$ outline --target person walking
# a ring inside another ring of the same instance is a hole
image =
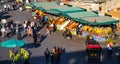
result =
[[[51,30],[51,33],[55,31],[53,29],[54,25],[52,22],[51,22],[50,26]]]
[[[58,63],[57,58],[58,58],[58,54],[56,46],[54,46],[52,51],[53,55],[53,64],[57,64]]]
[[[57,61],[58,59],[58,64],[60,64],[60,61],[62,52],[62,48],[59,48],[58,46],[57,50],[58,54],[58,57]]]
[[[57,29],[56,24],[53,24],[53,31],[54,33]]]
[[[109,55],[112,55],[112,46],[109,42],[107,45],[107,47],[108,51],[107,51]]]
[[[7,6],[8,5],[4,4],[4,9],[5,13],[7,10]]]
[[[27,31],[27,35],[30,36],[32,35],[32,32],[31,34],[32,30],[30,26],[28,26]]]
[[[7,10],[10,11],[11,9],[10,5],[8,3],[7,8]]]
[[[59,64],[59,54],[57,50],[54,52],[54,64]]]
[[[13,11],[16,10],[16,3],[13,3],[12,5],[12,9]]]
[[[44,21],[43,25],[45,25],[47,23],[47,19],[46,15],[43,15],[43,23]]]
[[[10,30],[8,26],[6,29],[6,32],[7,34],[6,35],[8,39],[10,36]]]
[[[47,35],[51,36],[50,35],[50,30],[51,30],[49,25],[47,25],[46,30],[47,31],[46,34]]]
[[[35,29],[33,27],[33,36],[35,47],[37,43],[37,34]]]
[[[41,40],[41,33],[39,31],[37,34],[37,41],[38,45]]]
[[[26,0],[25,3],[28,4],[31,2],[28,0]]]
[[[19,30],[17,34],[17,39],[20,40],[21,40],[21,32]]]
[[[26,32],[27,25],[24,20],[23,27],[25,34]]]
[[[2,34],[2,38],[6,37],[5,36],[5,31],[6,31],[4,27],[2,27],[1,30]]]
[[[44,53],[46,61],[46,64],[50,63],[49,62],[50,51],[49,51],[47,47]]]
[[[56,46],[54,46],[52,51],[53,53],[57,52],[57,50]]]
[[[53,64],[54,62],[54,53],[52,51],[50,54],[50,63]]]

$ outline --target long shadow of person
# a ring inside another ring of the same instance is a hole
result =
[[[35,48],[37,48],[42,45],[40,44],[35,44]]]
[[[41,43],[46,39],[47,35],[41,35],[41,39],[39,43]]]
[[[24,35],[20,38],[23,39],[28,36],[27,35],[27,34]]]
[[[26,49],[33,48],[34,48],[34,43],[29,43],[24,46],[22,47],[24,48],[28,48]]]
[[[14,34],[15,36],[16,30],[14,27],[9,34],[9,37],[12,37]]]

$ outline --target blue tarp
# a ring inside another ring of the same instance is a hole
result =
[[[87,37],[89,35],[84,32],[82,32],[82,37]]]
[[[102,42],[106,41],[106,38],[104,37],[93,36],[93,39],[98,42]]]
[[[98,39],[98,36],[93,36],[93,39],[98,42],[102,42],[106,41],[106,38],[104,37],[99,37]],[[88,37],[86,36],[90,35],[84,32],[82,32],[82,37]]]

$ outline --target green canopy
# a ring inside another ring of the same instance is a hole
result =
[[[87,12],[77,12],[71,13],[67,13],[66,16],[68,16],[72,18],[79,18],[77,19],[81,18],[94,17],[98,17],[99,15],[95,13],[90,11],[85,11]]]
[[[80,23],[88,24],[88,22],[80,18],[72,18],[72,20],[74,20]]]
[[[42,11],[45,12],[47,11],[43,8],[41,7],[39,7],[37,8],[37,9]]]
[[[36,6],[32,3],[28,4],[25,6],[34,7]]]
[[[48,13],[61,15],[62,12],[54,10],[47,10],[46,12]]]
[[[60,6],[56,5],[58,6],[42,6],[42,8],[44,8],[46,10],[54,9],[59,8],[68,8],[68,6]]]
[[[108,16],[100,16],[98,17],[94,17],[82,18],[83,20],[81,21],[86,22],[88,22],[90,26],[91,25],[99,25],[97,24],[102,25],[108,25],[119,22],[119,20],[114,19]]]
[[[78,7],[64,7],[62,8],[53,8],[52,10],[60,11],[61,12],[65,14],[65,13],[69,13],[78,12],[82,12],[86,10]]]
[[[6,41],[1,43],[2,48],[3,47],[12,48],[19,46],[17,47],[20,47],[25,45],[25,42],[20,40],[11,39],[11,40]]]

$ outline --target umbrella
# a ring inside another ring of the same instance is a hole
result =
[[[1,46],[4,47],[11,48],[20,47],[25,45],[25,42],[20,40],[11,39],[11,40],[6,41],[1,43]]]
[[[20,47],[25,45],[25,42],[20,40],[11,39],[11,40],[6,41],[1,43],[1,45],[2,47],[13,48],[13,54],[14,52],[14,48],[16,47]],[[14,64],[14,60],[13,59],[13,64]]]

